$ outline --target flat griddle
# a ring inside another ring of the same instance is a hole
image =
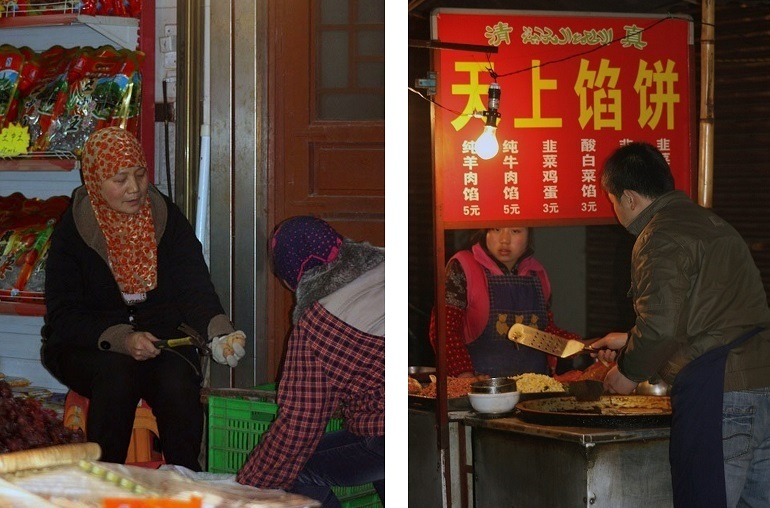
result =
[[[516,415],[526,421],[538,424],[577,427],[625,428],[656,427],[671,426],[671,411],[670,398],[661,396],[619,395],[604,395],[597,401],[579,401],[572,397],[557,397],[536,399],[519,402],[516,406]]]

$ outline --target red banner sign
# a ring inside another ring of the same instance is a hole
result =
[[[602,191],[599,179],[603,162],[617,147],[632,141],[645,141],[658,147],[670,163],[678,187],[692,196],[693,130],[691,92],[692,23],[689,19],[659,16],[439,9],[433,14],[432,37],[440,45],[465,48],[435,50],[436,92],[434,151],[440,216],[446,227],[479,227],[471,223],[482,222],[489,225],[507,223],[567,225],[615,223],[611,204]],[[490,109],[488,93],[492,82],[500,86],[496,137],[500,150],[489,159],[478,139],[488,121],[480,114]],[[497,53],[487,52],[486,48],[497,48]]]

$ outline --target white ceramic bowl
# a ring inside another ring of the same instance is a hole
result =
[[[468,395],[472,408],[480,413],[504,413],[512,410],[520,398],[520,392],[516,391],[515,392],[495,393],[491,394],[481,393],[469,393]]]

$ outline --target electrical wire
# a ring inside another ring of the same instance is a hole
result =
[[[172,348],[165,348],[160,350],[162,355],[165,352],[170,352],[175,354],[182,358],[185,362],[189,364],[194,371],[198,377],[203,378],[201,370],[195,365],[184,355],[178,351],[177,351]]]
[[[412,87],[408,87],[408,90],[417,95],[423,99],[443,109],[459,116],[463,116],[463,113],[453,110],[442,105],[436,101],[429,98],[419,91]],[[468,116],[473,116],[472,114]]]

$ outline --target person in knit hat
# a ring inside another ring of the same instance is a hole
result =
[[[82,160],[83,186],[74,190],[71,202],[53,233],[46,264],[45,292],[46,314],[41,353],[43,364],[61,383],[90,400],[85,430],[89,441],[100,444],[102,461],[122,463],[126,460],[137,405],[142,398],[149,404],[156,418],[164,461],[198,471],[204,416],[200,401],[201,361],[198,349],[191,345],[158,349],[158,340],[181,338],[190,333],[179,329],[184,324],[209,341],[215,361],[233,367],[244,354],[245,333],[235,330],[223,309],[209,276],[201,246],[183,212],[150,183],[142,146],[132,134],[116,126],[95,131],[84,144]]]
[[[327,223],[323,220],[308,216],[299,216],[286,221],[277,228],[272,238],[271,244],[273,269],[276,276],[285,283],[290,290],[295,291],[304,273],[316,267],[330,263],[337,257],[343,237]]]
[[[324,507],[341,506],[331,487],[348,487],[372,483],[384,504],[385,467],[384,394],[384,362],[385,340],[384,319],[385,249],[343,237],[325,221],[311,216],[296,216],[283,221],[273,231],[269,243],[273,272],[295,295],[296,304],[292,316],[293,327],[277,391],[278,415],[236,476],[239,483],[262,488],[278,488],[319,500]],[[325,433],[328,422],[341,411],[344,429]]]

